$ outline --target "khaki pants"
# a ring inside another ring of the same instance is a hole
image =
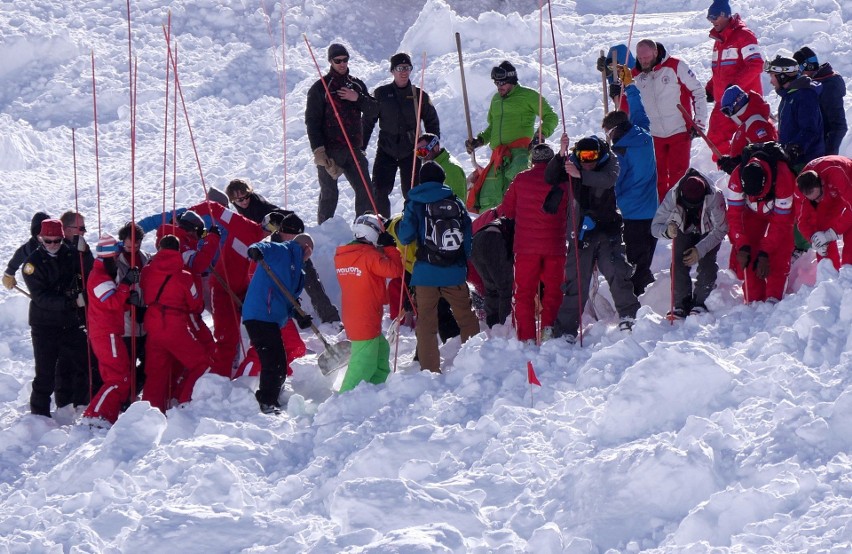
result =
[[[438,313],[437,308],[439,299],[443,298],[447,301],[460,328],[462,343],[479,332],[479,321],[472,309],[469,290],[466,284],[444,287],[417,286],[415,296],[418,317],[415,329],[417,341],[417,354],[422,369],[440,373],[440,355],[438,345]]]

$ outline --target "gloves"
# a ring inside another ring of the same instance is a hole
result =
[[[213,234],[221,237],[221,230],[219,226],[215,224],[212,224],[208,230],[208,234]]]
[[[736,256],[737,262],[742,269],[745,269],[748,265],[750,261],[751,254],[751,250],[750,246],[742,246],[737,252]]]
[[[811,237],[810,241],[812,246],[816,249],[822,248],[827,246],[830,242],[836,241],[838,237],[836,233],[833,229],[830,228],[825,231],[819,231],[814,233]]]
[[[739,166],[740,162],[739,157],[735,157],[724,155],[717,161],[717,165],[719,169],[720,169],[729,175],[731,175],[735,169]]]
[[[546,197],[543,206],[543,211],[548,214],[553,215],[557,213],[563,197],[563,190],[557,186],[552,186]]]
[[[139,291],[134,290],[131,291],[127,301],[128,304],[139,307],[144,307],[144,302],[141,295],[140,296]]]
[[[696,139],[701,137],[701,135],[699,132],[698,128],[695,126],[693,126],[690,131],[690,139]]]
[[[325,147],[321,146],[314,150],[314,160],[316,165],[325,168],[327,172],[332,178],[337,179],[343,172],[333,159],[329,158],[325,151]]]
[[[814,248],[815,252],[821,257],[826,257],[827,255],[827,245],[818,248]]]
[[[14,288],[17,284],[17,282],[14,275],[11,275],[4,273],[2,279],[2,283],[5,288],[10,290]]]
[[[621,94],[622,86],[618,83],[614,83],[609,85],[609,96],[613,99],[617,99]]]
[[[297,324],[300,329],[305,329],[310,328],[313,322],[312,316],[304,312],[301,315],[297,310],[293,316]]]
[[[248,248],[247,254],[250,259],[256,262],[263,259],[263,254],[259,248],[255,247]]]
[[[713,93],[709,89],[705,89],[706,95],[706,99],[708,103],[714,103],[714,98]]]
[[[140,270],[137,268],[130,268],[122,279],[120,283],[130,285],[138,283],[140,279]]]
[[[765,279],[769,276],[770,270],[769,262],[769,258],[767,253],[761,251],[758,253],[757,258],[754,265],[754,270],[757,277],[761,279]]]
[[[797,144],[788,144],[783,147],[788,156],[791,164],[796,164],[799,159],[802,155],[802,148]]]
[[[396,247],[396,242],[393,236],[387,231],[383,231],[378,237],[377,241],[377,245],[383,247],[391,246],[392,247]]]
[[[608,58],[604,56],[600,56],[596,61],[596,65],[597,71],[602,72],[606,72],[607,77],[613,73],[610,67],[611,62]]]
[[[264,216],[261,222],[261,227],[266,231],[272,233],[278,232],[280,230],[285,218],[284,214],[277,212],[270,212]]]
[[[679,228],[678,223],[672,221],[668,223],[664,233],[666,238],[673,239],[677,236]]]
[[[478,136],[472,139],[467,139],[465,142],[465,147],[468,154],[472,154],[478,148],[484,145],[483,139]]]
[[[699,261],[699,254],[697,248],[693,247],[686,250],[683,255],[683,263],[688,266],[692,266],[696,265]]]
[[[617,68],[619,80],[620,80],[625,88],[631,84],[632,84],[634,80],[631,71],[627,66],[623,65],[619,65]]]

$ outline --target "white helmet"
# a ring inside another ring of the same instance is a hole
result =
[[[353,229],[354,239],[363,239],[375,245],[382,230],[382,227],[377,216],[373,214],[365,214],[357,217],[354,223]]]

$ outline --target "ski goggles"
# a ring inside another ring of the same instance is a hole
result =
[[[406,64],[402,64],[395,66],[392,71],[398,73],[409,72],[414,68],[410,65]]]
[[[425,158],[434,148],[438,144],[439,140],[436,135],[426,146],[417,147],[416,152],[417,157],[421,158]]]
[[[764,62],[764,72],[771,73],[793,75],[797,75],[800,69],[798,65],[777,65],[771,61],[768,60]]]
[[[598,150],[579,150],[575,151],[576,158],[582,163],[593,163],[599,161],[601,157],[601,152]]]

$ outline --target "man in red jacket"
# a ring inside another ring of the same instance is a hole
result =
[[[752,152],[746,163],[733,171],[726,193],[728,205],[729,237],[737,262],[735,268],[738,278],[744,279],[745,302],[767,301],[778,302],[783,294],[791,263],[790,253],[793,249],[794,203],[795,177],[786,160],[773,155],[772,151],[781,152],[775,143],[768,143],[777,147],[773,150]]]
[[[531,149],[532,167],[516,176],[510,185],[502,202],[497,208],[498,214],[515,220],[514,263],[515,275],[514,300],[516,328],[519,341],[533,342],[536,338],[535,314],[536,298],[541,282],[544,286],[541,302],[541,342],[553,337],[553,325],[563,298],[562,288],[567,251],[566,245],[568,204],[567,184],[562,182],[552,186],[545,181],[544,174],[548,163],[554,156],[553,150],[546,144],[539,144]]]
[[[737,85],[731,85],[725,91],[720,101],[720,112],[730,119],[737,127],[731,139],[729,153],[716,160],[718,167],[730,175],[741,162],[740,155],[747,144],[777,141],[778,137],[777,131],[770,119],[770,108],[761,95],[753,91],[746,92]]]
[[[130,390],[130,359],[122,337],[125,325],[124,315],[129,306],[132,285],[139,281],[139,270],[135,268],[127,270],[119,283],[117,275],[118,270],[116,260],[119,253],[119,246],[115,238],[109,235],[102,235],[96,247],[97,258],[87,281],[88,305],[88,327],[91,347],[98,360],[103,384],[88,406],[83,415],[82,423],[97,427],[110,427],[117,419],[122,405],[128,398]]]
[[[736,124],[722,114],[720,103],[725,90],[732,84],[737,84],[743,91],[754,91],[762,95],[761,74],[763,70],[763,60],[754,33],[748,29],[738,14],[733,14],[728,0],[714,0],[708,11],[707,18],[713,26],[709,36],[714,39],[713,56],[711,62],[712,76],[705,87],[708,102],[717,101],[710,117],[709,129],[707,134],[710,141],[717,146],[722,155],[729,154],[731,138],[736,130]]]
[[[145,314],[144,323],[148,333],[146,344],[146,381],[143,393],[143,400],[149,401],[151,405],[165,412],[171,400],[176,399],[179,404],[190,401],[195,382],[210,369],[212,361],[210,351],[204,347],[190,331],[190,314],[199,315],[203,309],[203,299],[192,274],[185,269],[178,238],[173,235],[165,235],[159,242],[157,253],[142,271],[141,282],[145,303],[148,307]]]
[[[842,156],[832,155],[815,159],[807,164],[797,178],[797,225],[803,236],[808,237],[817,254],[818,259],[825,257],[830,258],[836,269],[840,269],[840,265],[852,264],[852,246],[848,249],[844,246],[852,240],[852,159]],[[842,258],[839,253],[838,238],[842,238],[844,243]]]

